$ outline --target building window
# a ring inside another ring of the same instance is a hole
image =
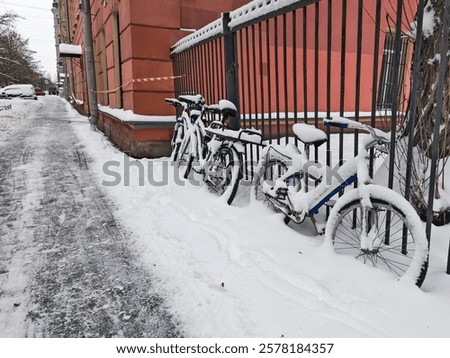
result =
[[[378,90],[377,109],[381,110],[392,109],[392,104],[395,78],[394,77],[395,73],[394,69],[395,53],[395,32],[386,32],[383,54],[380,81]],[[400,67],[398,72],[399,90],[397,95],[398,103],[400,103],[404,81],[408,49],[408,39],[405,35],[401,37],[400,56]]]

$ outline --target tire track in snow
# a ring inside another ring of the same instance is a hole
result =
[[[94,176],[89,170],[89,159],[85,155],[82,148],[74,144],[77,140],[69,121],[65,121],[65,103],[59,98],[48,98],[43,108],[19,131],[14,132],[0,149],[6,156],[12,158],[12,173],[0,185],[6,196],[0,198],[2,204],[9,209],[11,223],[10,246],[2,234],[0,257],[5,264],[4,274],[0,274],[1,287],[8,287],[2,283],[11,281],[18,276],[9,274],[22,264],[20,284],[0,296],[0,318],[5,318],[0,326],[0,336],[6,335],[8,322],[17,326],[10,336],[57,337],[172,337],[181,335],[177,324],[166,310],[162,298],[153,292],[152,278],[140,263],[139,255],[134,251],[131,237],[116,222],[111,205],[96,183]],[[18,298],[23,299],[17,307],[10,303]],[[19,135],[21,151],[15,150]]]

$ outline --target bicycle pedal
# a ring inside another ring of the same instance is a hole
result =
[[[285,188],[281,187],[276,190],[276,199],[281,200],[286,200],[288,193],[288,188]]]

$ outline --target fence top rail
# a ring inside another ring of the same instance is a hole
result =
[[[305,6],[318,2],[320,0],[254,0],[235,10],[230,12],[230,21],[229,25],[232,31],[236,31],[240,29],[270,18],[272,18]]]
[[[221,17],[200,29],[189,35],[181,39],[172,46],[171,53],[172,56],[177,54],[192,47],[201,43],[212,39],[219,36],[223,35],[223,22]]]
[[[320,0],[253,0],[247,4],[231,12],[230,17],[229,27],[232,31],[236,31],[242,28],[262,21],[266,19],[278,16],[296,9],[302,7],[318,2]],[[223,25],[223,16],[189,35],[181,39],[172,46],[171,51],[171,57],[177,54],[200,44],[211,40],[217,37],[223,36],[224,32]]]

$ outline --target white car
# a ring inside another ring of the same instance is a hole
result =
[[[36,100],[38,99],[34,87],[30,84],[17,84],[15,85],[6,86],[0,90],[0,98],[10,98],[15,97],[28,98],[32,98]]]

